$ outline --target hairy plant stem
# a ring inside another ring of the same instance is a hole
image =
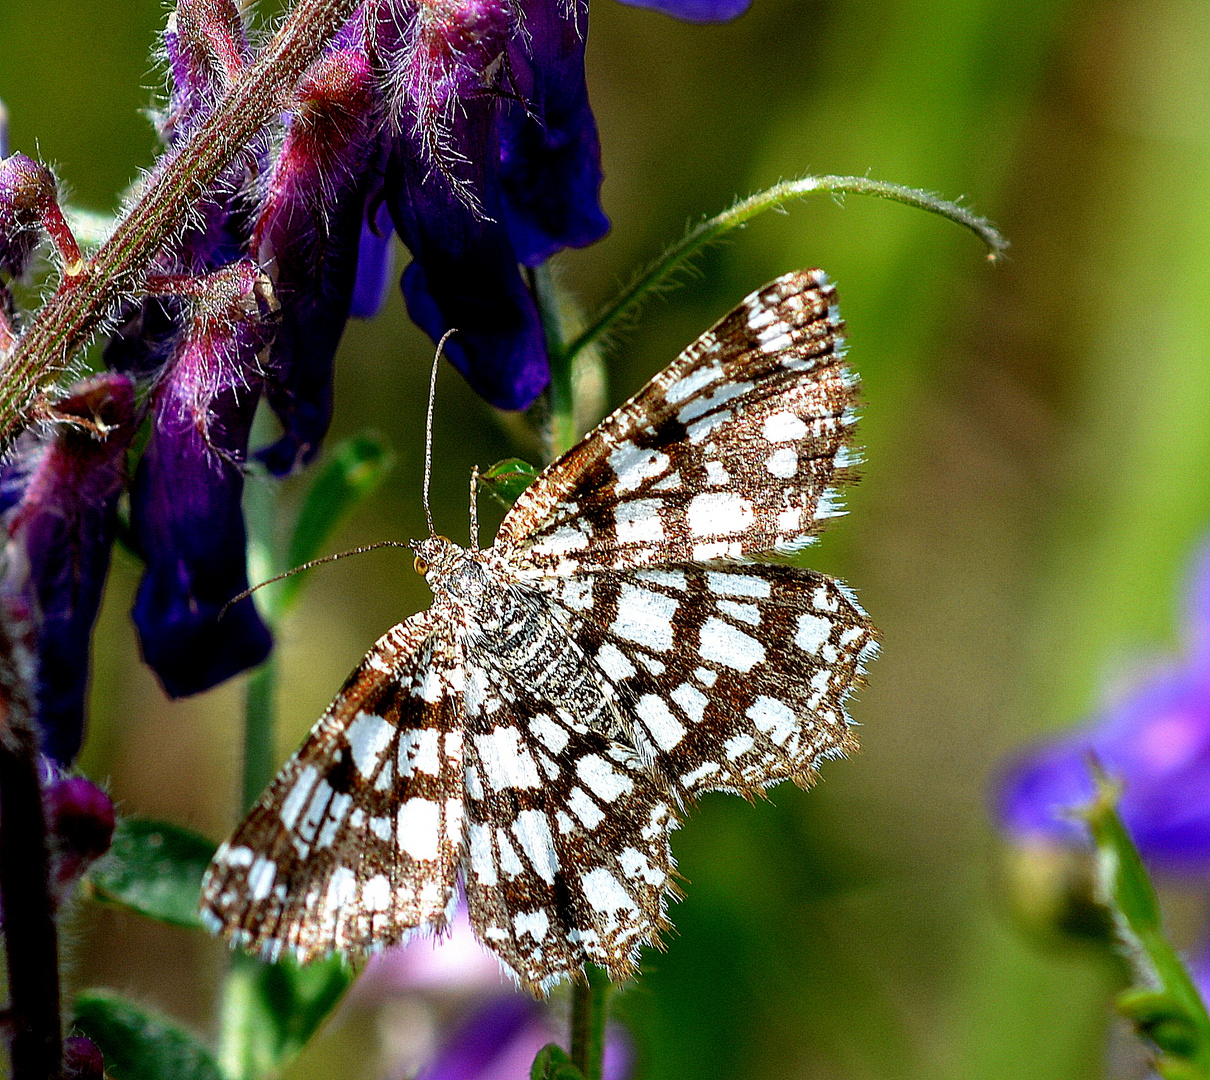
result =
[[[550,416],[550,429],[548,437],[549,456],[553,460],[569,449],[579,440],[575,422],[575,407],[571,356],[566,347],[566,334],[560,309],[560,298],[548,263],[544,263],[529,272],[531,290],[534,295],[545,334],[551,377],[548,393]]]
[[[11,1075],[22,1080],[59,1080],[61,1061],[60,987],[54,907],[49,886],[49,855],[37,760],[37,738],[33,725],[33,697],[20,664],[20,649],[4,620],[0,620],[0,823],[0,886],[9,990]]]
[[[1007,247],[1007,242],[990,223],[960,205],[921,190],[865,178],[827,175],[783,182],[739,201],[722,213],[706,219],[690,230],[644,270],[594,317],[592,321],[572,340],[564,344],[562,352],[569,369],[576,356],[587,347],[598,341],[633,311],[673,272],[700,249],[767,210],[778,208],[789,202],[815,192],[827,192],[839,197],[845,194],[867,194],[917,207],[942,216],[974,232],[989,247],[989,258],[996,259]]]
[[[300,78],[355,9],[360,0],[299,0],[257,60],[228,91],[210,117],[179,147],[167,152],[143,186],[139,197],[101,248],[74,274],[62,278],[55,293],[29,324],[0,374],[0,454],[4,453],[37,412],[40,396],[88,342],[106,316],[137,293],[149,263],[182,225],[220,173],[281,110]]]
[[[573,984],[570,1058],[586,1080],[601,1080],[602,1075],[608,1003],[613,987],[605,972],[594,966],[588,966],[586,982]]]

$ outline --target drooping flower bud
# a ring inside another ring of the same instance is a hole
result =
[[[107,794],[90,780],[82,777],[71,777],[53,781],[44,787],[43,800],[47,823],[47,836],[50,849],[50,886],[57,904],[63,904],[89,866],[109,850],[115,829],[115,817],[113,803]]]
[[[688,22],[704,23],[729,21],[746,12],[750,6],[752,0],[622,0],[623,3],[652,9]]]
[[[83,735],[89,671],[89,645],[117,527],[117,507],[125,477],[125,456],[136,427],[133,390],[129,379],[115,372],[89,379],[54,406],[58,415],[78,420],[78,425],[63,421],[49,435],[27,432],[0,474],[0,509],[6,533],[4,572],[0,584],[7,605],[23,610],[32,628],[37,662],[37,712],[43,752],[59,764],[68,764],[79,750]]]
[[[259,456],[275,474],[283,474],[313,458],[330,423],[332,407],[332,362],[348,317],[355,279],[367,193],[379,182],[381,165],[375,140],[375,79],[362,49],[350,47],[330,52],[315,65],[298,89],[294,108],[250,244],[259,263],[272,275],[282,310],[267,369],[267,397],[284,427],[283,437]]]
[[[250,51],[241,14],[234,0],[178,0],[177,8],[170,16],[164,34],[164,45],[173,83],[168,113],[160,121],[161,138],[172,145],[209,113],[234,76],[250,59]]]
[[[71,1036],[64,1040],[61,1071],[62,1080],[104,1080],[105,1073],[103,1056],[99,1048],[89,1039],[83,1036]]]
[[[0,162],[0,272],[12,278],[21,277],[27,269],[32,255],[43,235],[44,208],[56,199],[56,182],[49,169],[18,152]]]
[[[201,279],[184,334],[154,394],[152,432],[131,488],[131,522],[135,543],[147,564],[132,609],[145,661],[156,671],[166,692],[174,697],[200,692],[265,659],[272,640],[249,597],[230,607],[220,623],[219,612],[248,585],[245,566],[246,536],[241,506],[249,434],[261,388],[259,356],[272,329],[267,317],[268,283],[253,264],[243,262]]]

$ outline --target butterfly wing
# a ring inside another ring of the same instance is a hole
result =
[[[748,297],[578,445],[553,464],[522,494],[502,523],[494,547],[527,576],[749,557],[763,552],[793,550],[808,542],[826,518],[839,514],[836,486],[851,477],[854,455],[845,448],[855,417],[856,380],[843,364],[842,325],[835,304],[835,289],[820,270],[788,274]]]
[[[753,564],[707,567],[687,565],[635,571],[617,571],[550,579],[550,599],[561,611],[569,637],[595,663],[625,715],[633,742],[678,795],[689,798],[717,788],[749,795],[786,779],[809,784],[818,762],[856,748],[844,703],[878,646],[870,620],[845,585],[817,572],[788,566]]]
[[[202,883],[202,919],[234,941],[273,959],[287,951],[304,962],[335,950],[359,953],[397,942],[415,928],[442,929],[448,924],[455,895],[463,832],[462,662],[459,647],[429,611],[394,627],[375,644],[294,756],[287,762],[232,838],[220,847]]]
[[[467,851],[464,878],[471,920],[477,934],[527,989],[541,995],[561,979],[578,976],[587,961],[604,967],[618,981],[634,974],[640,945],[657,943],[674,864],[667,837],[676,824],[668,799],[634,752],[589,729],[574,715],[509,674],[492,658],[468,648],[466,689],[467,731]]]

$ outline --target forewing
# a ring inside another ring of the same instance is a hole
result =
[[[848,587],[824,574],[789,566],[746,564],[711,567],[688,565],[630,572],[609,572],[549,580],[550,596],[570,635],[610,683],[637,746],[677,793],[690,797],[718,788],[748,795],[786,779],[809,784],[819,760],[842,755],[857,747],[844,704],[877,647],[875,630]]]
[[[528,990],[542,995],[563,978],[578,978],[586,961],[606,968],[615,982],[634,974],[640,945],[658,943],[658,932],[665,927],[664,900],[674,865],[667,837],[676,824],[669,801],[633,751],[587,728],[569,714],[537,698],[489,662],[482,667],[468,650],[466,689],[467,719],[467,848],[463,877],[474,931]]]
[[[825,519],[839,513],[836,486],[850,478],[854,456],[845,448],[855,417],[856,380],[843,363],[842,326],[835,304],[835,289],[820,270],[788,274],[748,297],[578,445],[553,464],[522,494],[501,525],[495,547],[523,573],[569,573],[670,563],[742,558],[771,550],[792,550],[809,541]]]
[[[454,899],[463,828],[463,739],[460,703],[462,675],[460,650],[428,611],[392,628],[372,648],[300,748],[279,773],[234,836],[220,847],[203,881],[202,916],[215,930],[271,959],[290,951],[303,962],[336,950],[356,954],[392,944],[416,927],[444,928]]]

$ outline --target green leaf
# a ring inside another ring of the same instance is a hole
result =
[[[382,437],[372,432],[363,432],[348,439],[326,454],[304,500],[291,536],[283,569],[289,570],[316,559],[340,522],[377,488],[393,464],[393,454]],[[264,605],[269,618],[275,622],[295,601],[306,575],[304,571],[268,587]]]
[[[539,1051],[531,1068],[530,1080],[583,1080],[581,1072],[572,1064],[568,1055],[559,1045],[551,1043],[545,1046]]]
[[[1135,986],[1120,996],[1117,1005],[1134,1024],[1138,1033],[1158,1051],[1155,1067],[1162,1076],[1177,1080],[1210,1080],[1210,1017],[1196,987],[1173,946],[1165,936],[1156,892],[1138,851],[1116,811],[1121,788],[1094,765],[1093,770],[1096,793],[1093,803],[1082,812],[1095,843],[1100,893],[1112,913],[1123,952],[1133,972]]]
[[[234,1028],[225,1028],[226,1042],[220,1054],[225,1071],[232,1077],[257,1077],[274,1074],[295,1057],[334,1009],[354,978],[353,969],[338,955],[302,966],[290,958],[269,965],[243,953],[237,955],[226,989],[226,1007],[242,1021]]]
[[[190,1033],[163,1017],[133,1004],[108,991],[92,990],[80,993],[74,1001],[73,1026],[97,1045],[104,1057],[106,1073],[115,1080],[224,1080],[214,1056]]]
[[[505,507],[510,507],[539,474],[540,470],[521,459],[509,458],[495,463],[479,476],[479,483],[501,502]]]
[[[123,819],[118,822],[110,851],[92,867],[86,878],[86,886],[97,900],[123,906],[162,922],[183,927],[199,927],[198,902],[202,877],[215,851],[215,846],[204,838],[169,823],[138,819]]]

